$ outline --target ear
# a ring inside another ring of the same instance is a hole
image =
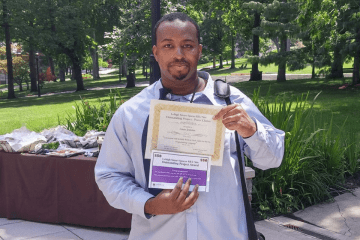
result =
[[[199,55],[198,59],[199,61],[202,56],[202,46],[203,45],[199,44]]]
[[[154,56],[156,61],[157,61],[157,46],[155,45],[153,45],[152,50]]]

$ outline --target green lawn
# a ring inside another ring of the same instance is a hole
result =
[[[19,98],[10,100],[6,99],[0,99],[0,135],[12,132],[15,129],[25,126],[29,129],[38,132],[46,128],[54,127],[58,125],[58,115],[63,120],[67,113],[71,114],[75,113],[73,106],[80,100],[80,96],[87,99],[90,104],[96,103],[99,98],[104,100],[108,99],[109,90],[100,90],[96,91],[84,91],[77,93],[62,94],[49,96],[37,97]],[[134,88],[126,89],[124,88],[120,90],[124,100],[128,99],[143,89],[141,88]]]
[[[271,87],[271,96],[275,97],[280,94],[299,96],[304,93],[310,92],[310,100],[319,92],[322,91],[316,103],[316,107],[318,110],[317,116],[327,122],[332,115],[336,126],[341,126],[346,118],[348,123],[345,126],[346,132],[353,131],[360,133],[360,102],[359,93],[360,89],[355,88],[340,90],[337,87],[346,82],[350,83],[352,79],[338,80],[333,80],[320,79],[316,80],[294,80],[283,83],[277,83],[276,81],[244,82],[234,85],[239,88],[246,94],[252,96],[253,90],[261,86],[261,95],[265,95],[270,85]],[[4,98],[0,100],[0,134],[8,133],[23,126],[35,131],[40,131],[46,128],[52,127],[58,125],[58,114],[62,119],[67,113],[74,113],[73,107],[76,101],[80,101],[80,96],[85,98],[91,103],[96,102],[98,98],[106,99],[110,90],[99,90],[97,91],[85,91],[49,96],[20,98],[9,100]],[[50,92],[56,92],[68,90],[74,90],[76,85],[75,81],[67,81],[65,82],[47,83],[41,93]],[[118,84],[118,76],[113,74],[109,74],[96,81],[90,79],[84,80],[85,87],[91,87]],[[138,92],[143,88],[133,88],[129,89],[121,89],[121,93],[125,101]],[[28,91],[21,94],[16,90],[17,96],[23,96],[28,94]],[[138,80],[146,80],[139,78],[142,76],[138,75]]]
[[[92,78],[84,79],[83,80],[85,88],[100,87],[109,86],[118,86],[126,83],[126,78],[123,76],[120,82],[118,76],[118,72],[119,71],[115,70],[109,74],[103,75],[100,76],[100,79],[94,81]],[[67,91],[76,91],[76,81],[71,81],[69,77],[67,77],[65,82],[45,82],[44,86],[41,90],[41,94],[50,93],[62,92]],[[23,97],[29,95],[37,95],[37,92],[35,93],[26,90],[26,85],[23,85],[23,91],[21,92],[16,88],[15,93],[16,97]],[[145,76],[142,75],[140,70],[136,70],[136,82],[148,81]],[[7,98],[7,90],[2,92],[2,97],[0,94],[0,98]],[[0,85],[0,89],[5,88],[8,86]]]
[[[320,92],[321,92],[315,102],[314,106],[316,111],[314,119],[317,127],[322,128],[325,123],[329,123],[332,116],[335,126],[334,132],[336,134],[345,121],[344,129],[344,133],[354,132],[357,133],[358,139],[360,139],[360,88],[355,88],[337,89],[345,83],[350,84],[352,80],[348,78],[344,80],[333,80],[321,79],[313,80],[309,79],[303,80],[293,80],[281,83],[274,81],[244,82],[234,84],[237,88],[241,89],[244,93],[250,97],[253,95],[253,91],[259,87],[261,87],[261,96],[265,96],[270,88],[270,96],[274,101],[276,96],[286,95],[288,97],[293,96],[298,97],[309,92],[309,100],[312,100]]]
[[[246,59],[236,59],[235,64],[235,69],[230,69],[231,63],[228,64],[227,65],[225,61],[223,67],[225,68],[221,69],[218,68],[206,70],[210,73],[215,76],[226,76],[235,73],[250,74],[251,69],[252,65],[248,63],[246,63]],[[260,64],[259,67],[259,71],[262,71],[264,75],[265,74],[277,74],[278,70],[278,68],[275,64],[271,64],[267,66],[264,66]],[[289,74],[310,74],[312,73],[312,69],[310,65],[305,68],[301,70],[291,71],[287,69],[286,73]],[[352,68],[352,63],[346,63],[342,66],[345,68]],[[208,67],[212,67],[212,64],[208,63],[209,64],[205,64],[199,65],[201,68]],[[344,70],[344,72],[349,72],[348,70]],[[320,69],[315,69],[316,72]],[[242,66],[243,68],[240,67]]]

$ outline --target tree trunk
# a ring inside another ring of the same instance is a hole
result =
[[[142,75],[145,75],[145,59],[144,57],[142,64]]]
[[[331,67],[331,72],[329,78],[335,79],[338,78],[344,78],[343,71],[343,62],[342,57],[341,50],[343,46],[343,43],[339,43],[335,45],[334,50],[334,60]]]
[[[281,58],[279,61],[278,71],[277,80],[279,82],[285,82],[286,80],[286,58],[282,57]],[[287,46],[287,40],[286,36],[282,36],[281,38],[280,36],[280,44],[281,44],[280,48],[280,52],[282,53],[286,52]]]
[[[92,59],[93,65],[93,79],[96,80],[94,79],[98,79],[100,78],[99,73],[98,59],[97,54],[97,45],[95,48],[91,48],[90,46],[90,54]]]
[[[126,77],[127,75],[127,65],[125,60],[122,65],[122,76]]]
[[[235,67],[235,45],[234,36],[232,33],[231,38],[231,49],[232,47],[231,52],[231,67],[229,68],[234,69]]]
[[[37,92],[37,84],[36,71],[35,56],[33,48],[33,46],[30,42],[29,59],[30,76],[31,86],[31,92]]]
[[[65,72],[66,75],[70,74],[69,73],[69,67],[67,65]]]
[[[357,49],[355,52],[354,60],[353,75],[352,81],[353,85],[360,83],[360,65],[359,67],[360,63],[360,28],[357,28],[357,33],[356,37]]]
[[[37,92],[37,84],[36,71],[35,58],[35,54],[33,44],[34,40],[33,37],[30,37],[29,40],[29,64],[30,72],[31,92]],[[33,23],[34,22],[30,21],[30,27],[33,27]]]
[[[83,83],[82,75],[81,71],[81,67],[80,62],[78,58],[74,58],[73,60],[72,58],[73,66],[73,76],[77,83],[77,87],[76,91],[80,91],[85,90]]]
[[[59,72],[60,83],[61,82],[65,82],[65,69],[60,67]]]
[[[279,39],[278,37],[271,39],[275,45],[278,53],[280,52]]]
[[[289,52],[290,50],[290,42],[291,44],[289,37],[287,40],[287,44],[286,51]]]
[[[262,80],[262,77],[258,69],[258,62],[252,64],[252,69],[250,79],[250,81],[257,81]],[[259,35],[253,35],[253,56],[259,56]],[[254,15],[254,28],[259,27],[260,25],[260,14],[256,12]]]
[[[122,72],[122,65],[120,61],[119,63],[119,82],[121,82]]]
[[[219,59],[220,57],[220,64],[219,68],[222,69],[223,67],[223,57],[221,53]]]
[[[10,29],[8,21],[8,12],[6,4],[6,0],[2,0],[3,8],[3,25],[5,33],[6,51],[7,64],[8,78],[8,99],[11,99],[16,98],[13,84],[14,82],[13,74],[12,57],[11,53],[10,36]]]
[[[128,76],[127,74],[127,83],[126,88],[136,87],[135,86],[135,81],[136,79],[135,74],[134,72],[130,72]]]
[[[213,57],[213,67],[215,70],[216,66],[216,59],[217,58]]]
[[[22,92],[23,90],[22,86],[22,82],[20,79],[18,83],[19,87],[19,92]]]
[[[48,59],[51,71],[52,75],[56,76],[55,73],[55,69],[53,60],[51,56],[49,56]]]
[[[311,79],[314,79],[316,77],[315,72],[315,57],[313,58],[312,67],[312,75]]]

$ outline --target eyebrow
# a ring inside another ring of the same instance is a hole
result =
[[[170,39],[163,39],[161,42],[169,41],[171,42],[174,40]],[[187,41],[194,42],[196,41],[190,39],[187,39],[183,41],[189,42]]]

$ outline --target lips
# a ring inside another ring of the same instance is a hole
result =
[[[185,67],[189,66],[189,64],[185,62],[174,62],[176,63],[172,63],[171,62],[170,67],[175,66],[180,67],[187,66]]]

